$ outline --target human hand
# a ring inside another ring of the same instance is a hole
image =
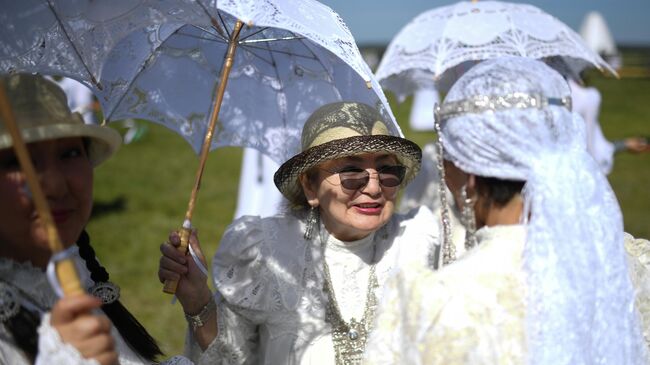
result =
[[[181,242],[180,235],[176,230],[170,233],[167,243],[163,243],[160,247],[162,255],[159,262],[159,269],[158,274],[159,280],[163,283],[167,280],[178,280],[177,288],[175,293],[185,312],[191,314],[198,313],[208,302],[212,295],[206,281],[207,277],[194,261],[190,255],[179,252],[178,248]],[[206,260],[201,250],[196,230],[192,230],[190,235],[189,242],[194,252],[204,266],[206,267]]]
[[[83,295],[67,296],[61,299],[56,303],[51,312],[50,324],[59,334],[63,342],[73,345],[83,357],[89,359],[94,359],[102,365],[118,365],[118,354],[115,348],[115,344],[111,334],[111,322],[106,316],[94,314],[90,311],[101,306],[101,300],[90,295]]]
[[[646,138],[638,137],[632,137],[630,138],[626,138],[624,141],[626,149],[631,152],[636,153],[650,152],[650,144]]]

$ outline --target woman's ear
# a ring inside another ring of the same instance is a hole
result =
[[[467,178],[466,182],[467,192],[468,197],[475,197],[479,195],[477,184],[476,176],[472,174],[467,174]]]
[[[310,180],[307,173],[303,173],[299,179],[306,199],[310,206],[315,207],[319,207],[319,201],[317,195],[317,190]]]

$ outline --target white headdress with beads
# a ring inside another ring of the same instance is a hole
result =
[[[528,364],[643,364],[646,351],[634,305],[634,293],[628,273],[623,244],[622,216],[616,199],[607,180],[586,150],[584,143],[584,121],[570,110],[570,91],[565,79],[541,62],[530,59],[509,57],[486,61],[476,66],[459,79],[436,112],[436,116],[444,157],[465,172],[479,176],[525,181],[523,196],[525,203],[523,216],[527,222],[527,236],[523,256],[527,280],[527,316]]]

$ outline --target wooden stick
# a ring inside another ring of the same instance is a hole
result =
[[[215,103],[210,118],[208,129],[205,136],[201,150],[199,166],[196,174],[195,183],[193,188],[191,194],[183,225],[180,231],[181,244],[178,248],[179,251],[186,254],[189,243],[189,239],[191,228],[191,221],[196,200],[201,181],[211,144],[218,117],[230,72],[234,62],[235,53],[239,36],[243,23],[238,20],[235,25],[230,39],[226,56],[222,69],[219,85],[215,99]],[[163,292],[170,294],[175,294],[178,282],[174,280],[167,280],[164,285]]]
[[[0,107],[5,125],[11,136],[15,152],[26,178],[39,217],[42,221],[46,229],[49,247],[53,254],[62,251],[64,248],[53,220],[49,206],[40,185],[27,148],[20,132],[17,126],[13,112],[7,96],[4,83],[0,83]],[[56,267],[57,278],[66,296],[82,294],[84,290],[81,285],[74,263],[71,258],[68,258],[57,262]]]

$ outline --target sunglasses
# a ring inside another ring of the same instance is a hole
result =
[[[331,171],[321,168],[322,170],[339,175],[340,182],[342,187],[349,190],[357,190],[361,189],[367,185],[370,179],[370,174],[367,170],[358,168],[345,168],[339,171]],[[377,170],[379,184],[384,187],[395,187],[401,184],[405,176],[406,167],[401,165],[390,165],[382,167]]]

